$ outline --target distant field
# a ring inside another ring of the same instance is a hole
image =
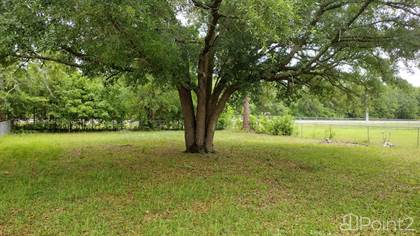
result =
[[[217,154],[204,155],[183,154],[183,132],[136,132],[10,135],[0,139],[0,235],[337,235],[358,233],[362,235],[416,234],[420,228],[420,194],[420,150],[407,148],[386,149],[381,147],[368,147],[353,145],[320,144],[319,140],[240,133],[223,131],[216,133]],[[367,228],[354,232],[340,231],[341,218],[350,213],[383,222],[405,220],[401,229],[394,231],[377,231]],[[410,217],[414,219],[412,225],[408,225]],[[416,231],[399,231],[408,228]]]
[[[370,126],[391,127],[403,127],[420,128],[420,120],[371,120],[367,122],[363,120],[336,120],[330,119],[332,120],[296,120],[297,125],[298,124],[317,125],[322,125],[355,126]]]
[[[367,123],[364,121],[314,121],[296,121],[295,135],[304,138],[319,139],[332,138],[333,141],[354,143],[378,146],[383,145],[385,140],[389,141],[396,147],[414,148],[418,147],[418,141],[420,133],[420,121],[409,121],[405,122],[397,121],[372,121]]]

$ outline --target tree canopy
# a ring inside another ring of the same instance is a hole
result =
[[[269,0],[265,1],[247,0],[201,0],[91,1],[71,0],[45,1],[5,0],[0,3],[0,60],[5,64],[18,61],[49,60],[77,68],[88,75],[100,74],[106,78],[125,76],[140,83],[150,73],[162,82],[178,88],[184,119],[187,150],[191,152],[212,152],[214,132],[218,118],[228,100],[236,91],[256,87],[263,81],[276,82],[277,86],[291,96],[304,87],[319,93],[324,88],[336,87],[351,92],[353,83],[371,86],[371,81],[389,82],[396,79],[397,61],[418,60],[420,31],[419,27],[420,7],[416,0],[298,0]]]

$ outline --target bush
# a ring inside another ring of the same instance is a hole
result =
[[[228,106],[225,110],[220,116],[217,123],[216,129],[221,130],[229,128],[236,125],[232,124],[233,122],[234,114],[234,110],[232,107]]]
[[[265,116],[260,116],[257,121],[254,128],[255,132],[260,133],[269,133],[270,126],[270,120]]]
[[[257,130],[258,122],[258,117],[253,115],[250,115],[249,120],[251,130],[255,130],[253,131]],[[243,123],[243,120],[242,121]]]
[[[241,118],[237,116],[235,117],[233,117],[232,122],[232,126],[231,128],[238,131],[238,130],[242,130],[243,122]]]
[[[294,126],[294,118],[290,115],[286,115],[281,117],[276,117],[271,120],[271,124],[269,128],[269,133],[273,135],[281,135],[290,136],[293,134]]]
[[[283,135],[290,136],[293,134],[294,128],[294,117],[290,115],[286,115],[279,117],[272,117],[272,118],[265,116],[255,116],[251,115],[250,118],[250,123],[251,129],[257,133],[269,134],[276,135]],[[240,125],[242,125],[242,120],[240,120]]]

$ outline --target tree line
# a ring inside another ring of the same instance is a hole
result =
[[[48,63],[32,63],[24,65],[15,65],[2,69],[0,75],[3,86],[0,90],[1,116],[17,121],[15,125],[16,129],[46,131],[110,130],[127,129],[149,130],[158,129],[182,129],[182,114],[176,91],[170,87],[164,88],[151,76],[142,84],[133,84],[123,78],[116,80],[107,80],[100,77],[90,78],[77,71],[70,69],[58,64]],[[245,113],[256,116],[280,116],[291,115],[296,118],[304,117],[323,118],[364,118],[367,107],[371,118],[392,119],[415,119],[420,117],[420,88],[416,88],[402,80],[394,84],[388,85],[382,84],[368,94],[361,88],[353,88],[354,94],[347,94],[338,89],[334,89],[326,96],[301,90],[296,98],[289,101],[284,99],[288,97],[280,90],[266,85],[258,89],[263,90],[249,95],[243,94],[235,98],[230,102],[219,120],[216,129],[233,128],[232,119]]]
[[[163,89],[152,82],[152,78],[146,84],[129,85],[122,80],[105,82],[104,78],[89,78],[76,71],[52,63],[40,64],[31,63],[27,65],[14,65],[2,70],[0,74],[3,86],[0,92],[1,113],[4,118],[15,120],[15,129],[22,129],[52,131],[103,130],[115,130],[124,128],[139,129],[182,129],[182,116],[176,96],[176,91]],[[129,120],[137,121],[127,126]]]
[[[290,101],[287,101],[285,96],[277,90],[270,87],[264,87],[265,92],[252,94],[249,96],[251,100],[249,106],[253,115],[271,115],[275,116],[287,114],[290,114],[297,118],[354,118],[358,119],[365,118],[367,111],[370,118],[383,119],[420,119],[420,88],[416,87],[401,79],[395,83],[389,84],[380,84],[372,91],[366,91],[363,87],[354,86],[350,94],[344,92],[340,90],[334,89],[326,94],[315,94],[304,90],[299,92],[299,95]]]

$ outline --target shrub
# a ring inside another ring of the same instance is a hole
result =
[[[220,116],[217,124],[216,129],[221,130],[226,129],[232,127],[233,120],[234,116],[234,109],[229,106],[227,106],[225,110]],[[233,126],[235,126],[234,124]]]
[[[272,118],[265,116],[258,116],[250,115],[250,128],[257,133],[277,135],[281,135],[292,136],[294,129],[294,120],[293,116],[289,115],[285,115],[280,117],[272,117]],[[242,119],[236,119],[235,122],[235,127],[238,129],[242,129],[243,122]]]
[[[254,130],[258,133],[269,133],[270,125],[270,120],[265,116],[260,116],[257,122]]]
[[[258,117],[253,115],[250,115],[249,119],[250,125],[251,130],[257,131],[255,130],[257,130],[258,122]]]
[[[238,131],[241,130],[242,130],[243,123],[242,119],[238,116],[234,116],[236,117],[233,117],[232,123],[232,127],[233,129]]]
[[[271,124],[269,128],[269,133],[273,135],[283,135],[290,136],[293,134],[294,126],[294,118],[290,115],[286,115],[281,117],[276,117],[271,120]]]

